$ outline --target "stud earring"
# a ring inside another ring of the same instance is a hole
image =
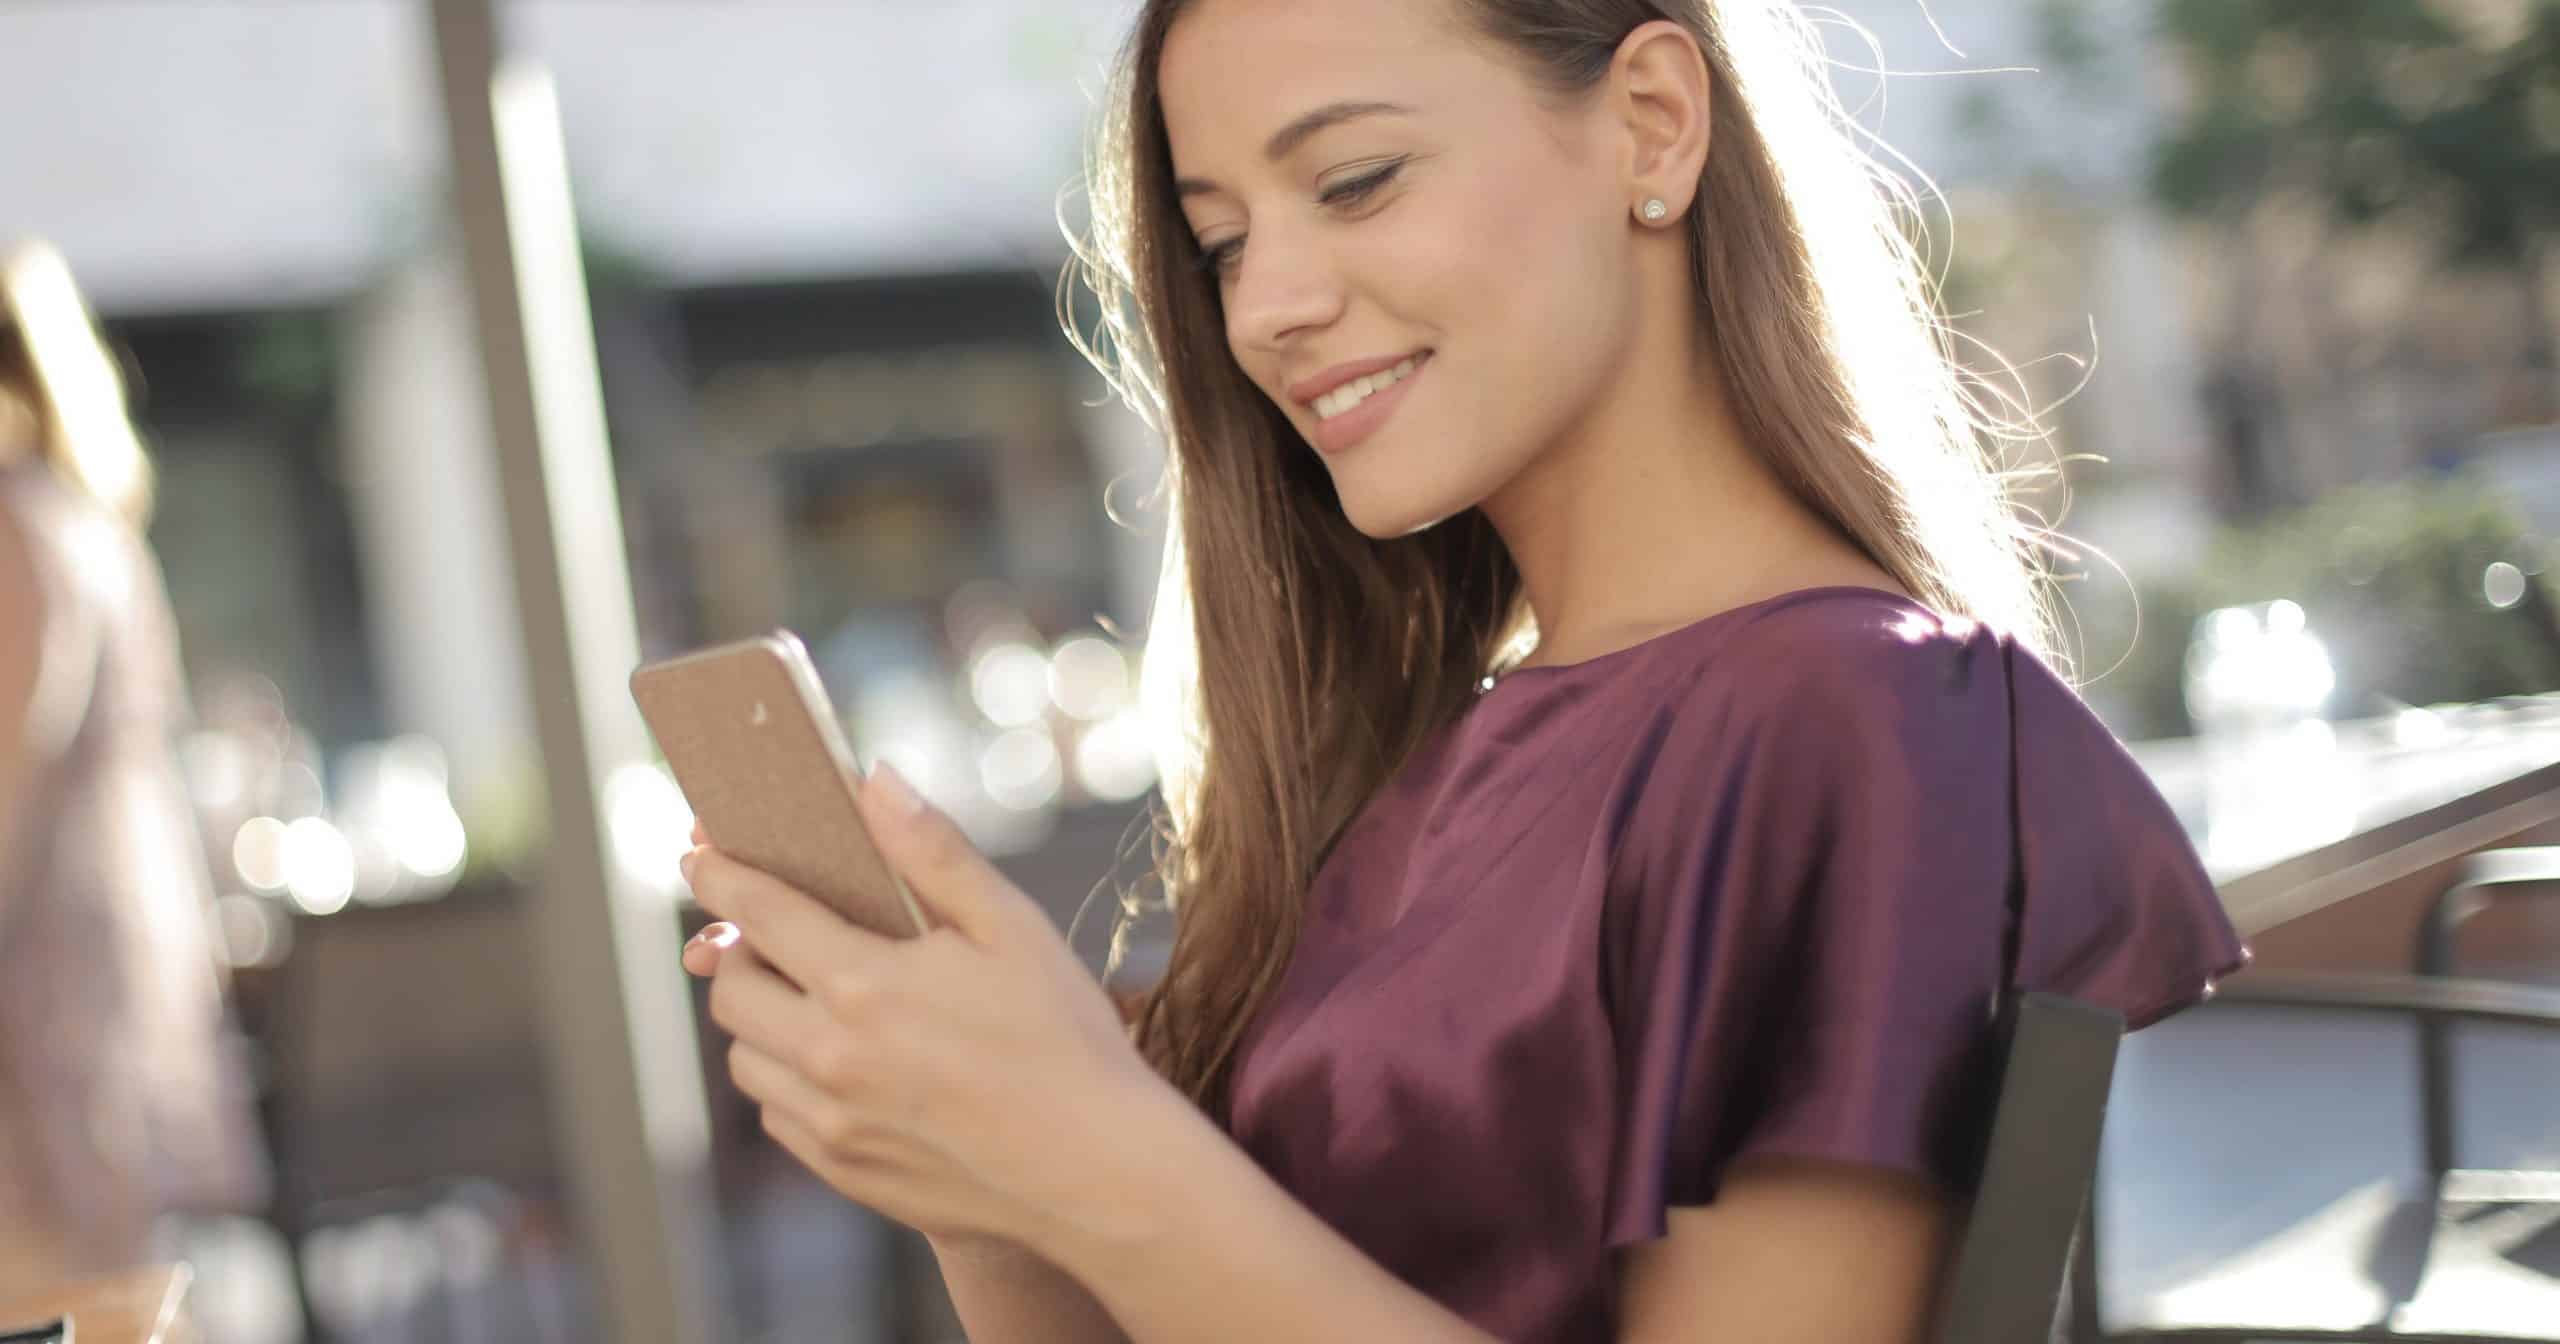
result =
[[[1669,208],[1666,202],[1659,198],[1649,198],[1643,204],[1640,212],[1643,219],[1649,223],[1659,223],[1669,215]]]

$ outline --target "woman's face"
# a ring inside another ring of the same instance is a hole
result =
[[[1567,435],[1605,392],[1634,332],[1629,205],[1605,128],[1594,112],[1557,106],[1441,0],[1195,0],[1170,31],[1159,68],[1160,94],[1184,216],[1214,271],[1232,356],[1325,462],[1350,521],[1370,537],[1401,536],[1477,505]]]

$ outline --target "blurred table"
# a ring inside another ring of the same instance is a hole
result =
[[[184,1300],[193,1272],[183,1264],[147,1268],[70,1285],[60,1290],[0,1303],[0,1331],[25,1328],[69,1316],[77,1344],[180,1344],[194,1337],[185,1320]]]
[[[2317,915],[2334,905],[2439,873],[2463,855],[2485,848],[2542,840],[2560,816],[2560,697],[2536,696],[2472,705],[2408,710],[2392,718],[2316,725],[2268,759],[2244,760],[2196,738],[2139,744],[2131,748],[2195,840],[2236,924],[2250,936]]]
[[[2227,1007],[2181,1015],[2127,1039],[2118,1063],[2095,1202],[2099,1312],[2114,1332],[2221,1327],[2233,1338],[2292,1329],[2463,1331],[2498,1337],[2545,1338],[2560,1315],[2560,1210],[2527,1206],[2457,1217],[2439,1208],[2423,1160],[2414,1021]],[[2265,969],[2409,972],[2419,923],[2469,853],[2511,845],[2560,843],[2560,697],[2537,696],[2308,727],[2257,761],[2197,740],[2140,744],[2133,749],[2202,851],[2226,909]],[[2560,1160],[2560,1116],[2548,1099],[2560,1041],[2516,1028],[2463,1027],[2454,1042],[2457,1160],[2471,1168],[2547,1170]],[[2510,902],[2465,924],[2459,962],[2465,974],[2538,982],[2560,976],[2560,905]]]

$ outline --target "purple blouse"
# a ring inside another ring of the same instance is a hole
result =
[[[1348,827],[1318,873],[1288,973],[1245,1039],[1231,1096],[1230,1132],[1278,1182],[1388,1270],[1507,1341],[1604,1341],[1616,1328],[1614,1248],[1664,1235],[1666,1208],[1711,1202],[1729,1163],[1764,1154],[1833,1159],[1922,1174],[1963,1192],[1987,1116],[1989,1016],[2002,974],[2010,883],[2020,882],[2017,983],[2118,1008],[2137,1027],[2199,999],[2246,956],[2173,814],[2123,748],[2048,667],[2006,639],[1877,590],[1838,587],[1803,590],[1735,609],[1583,664],[1515,671],[1415,754]]]

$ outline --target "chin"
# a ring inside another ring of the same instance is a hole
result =
[[[1374,540],[1386,541],[1427,530],[1471,507],[1472,499],[1448,498],[1446,492],[1365,488],[1336,476],[1337,493],[1347,520],[1362,534]]]

